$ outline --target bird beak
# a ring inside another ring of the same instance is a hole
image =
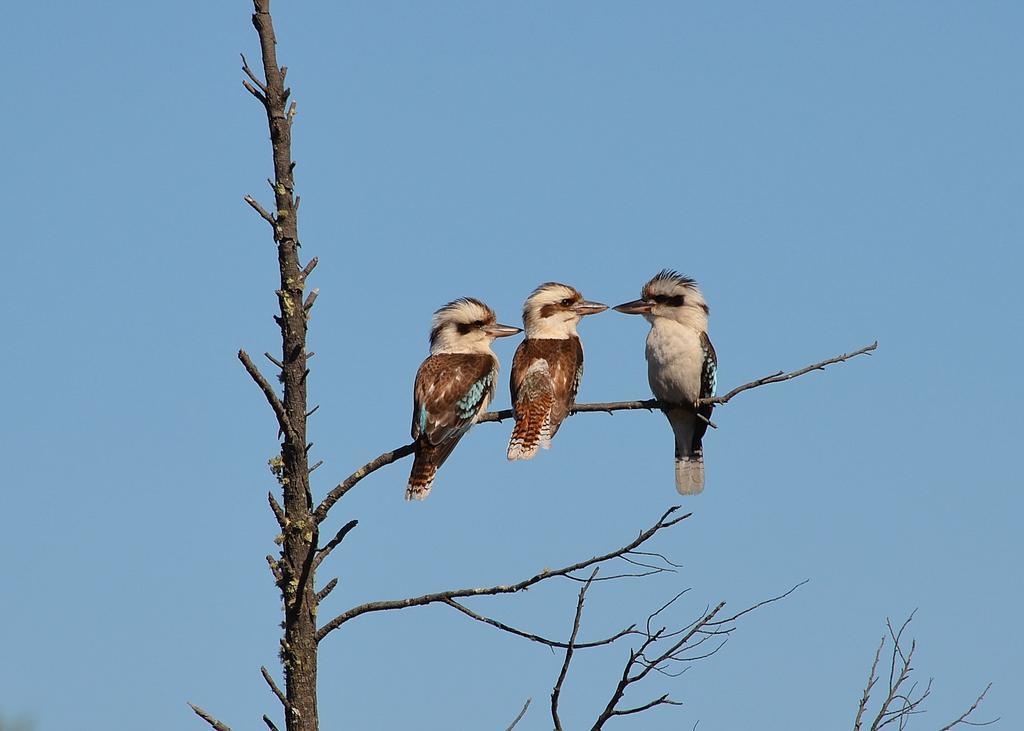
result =
[[[645,314],[650,313],[653,306],[652,304],[641,299],[640,299],[618,305],[613,308],[617,311],[626,314]]]
[[[495,338],[511,336],[522,332],[521,328],[500,324],[486,325],[481,330]]]
[[[600,313],[608,309],[608,306],[601,303],[585,300],[574,304],[573,309],[578,315],[582,316]]]

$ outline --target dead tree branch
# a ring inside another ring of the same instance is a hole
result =
[[[900,731],[906,729],[912,716],[924,712],[923,703],[931,695],[932,679],[928,680],[923,690],[918,691],[918,684],[910,681],[914,669],[912,663],[916,648],[916,642],[912,640],[909,648],[905,648],[902,637],[914,616],[912,612],[897,631],[887,618],[886,623],[889,639],[892,643],[889,677],[887,691],[869,727],[869,731],[879,731],[890,724],[895,724]],[[877,670],[882,649],[888,639],[883,636],[874,657],[867,682],[858,705],[853,727],[854,731],[860,731],[869,705],[871,694],[879,678]],[[941,727],[940,731],[948,731],[959,725],[976,726],[986,726],[996,723],[999,718],[984,722],[973,722],[968,719],[979,706],[991,687],[991,682],[979,695],[968,709],[952,722]]]
[[[261,666],[261,673],[271,690],[278,699],[286,711],[290,710],[290,705],[284,693],[276,683],[265,666]]]
[[[563,731],[558,712],[558,704],[562,685],[566,677],[576,644],[576,638],[579,632],[582,613],[586,594],[598,572],[600,567],[595,567],[580,590],[571,633],[566,647],[565,656],[558,677],[551,694],[551,712],[554,725],[554,731]]]
[[[499,621],[472,611],[462,604],[451,599],[444,601],[444,603],[476,620],[507,632],[539,643],[554,648],[567,649],[569,644],[549,639],[536,634],[523,631]],[[600,640],[581,643],[574,643],[574,647],[578,649],[590,648],[610,644],[627,635],[635,633],[635,625],[631,625],[611,636]]]
[[[349,532],[358,525],[358,520],[353,519],[344,525],[330,541],[317,551],[313,561],[313,568],[316,569],[329,554],[342,542]]]
[[[849,360],[860,355],[869,354],[877,348],[877,341],[854,351],[836,356],[788,373],[780,371],[736,387],[723,396],[699,400],[694,406],[726,404],[738,394],[761,386],[793,379],[816,370],[824,370],[827,366]],[[322,523],[332,506],[364,478],[381,468],[413,453],[414,445],[410,443],[380,455],[354,472],[330,491],[315,510],[316,521]],[[575,404],[569,415],[593,412],[613,413],[618,411],[659,409],[667,405],[653,399],[645,400],[584,404]],[[477,423],[500,422],[514,417],[511,408],[494,412],[485,412],[478,418]],[[709,421],[710,426],[718,427]]]
[[[196,714],[210,725],[216,731],[231,731],[230,727],[225,724],[214,717],[202,708],[192,703],[187,703]]]
[[[547,569],[531,577],[516,583],[488,587],[468,588],[438,592],[404,599],[370,602],[352,608],[338,615],[321,627],[317,632],[317,642],[321,641],[329,634],[343,624],[363,614],[374,612],[424,606],[435,603],[447,603],[451,600],[468,597],[518,593],[539,583],[558,576],[567,576],[572,573],[610,560],[622,556],[644,544],[660,531],[673,526],[690,517],[689,513],[676,517],[669,518],[679,507],[675,506],[666,511],[653,526],[641,532],[634,540],[622,547],[607,553],[557,569]]]
[[[639,645],[629,651],[623,670],[609,700],[593,725],[592,731],[600,730],[613,717],[638,714],[661,705],[682,705],[665,693],[641,705],[625,708],[619,707],[630,686],[641,682],[653,671],[668,677],[678,677],[693,662],[714,655],[725,643],[724,638],[710,651],[693,652],[706,642],[731,633],[736,620],[754,610],[787,597],[807,581],[803,581],[784,593],[757,603],[727,618],[717,619],[726,602],[721,602],[685,627],[671,632],[665,626],[655,629],[652,625],[659,616],[675,604],[688,590],[681,591],[648,616],[643,631],[629,632],[644,637]],[[555,731],[561,731],[558,709],[562,686],[567,675],[573,655],[573,650],[582,646],[574,642],[579,630],[585,594],[592,584],[597,573],[596,568],[580,591],[570,639],[551,697],[551,710]],[[675,672],[669,668],[686,666]]]
[[[507,727],[505,731],[513,731],[513,730],[526,713],[530,705],[532,698],[528,698],[523,707],[520,711],[518,715],[514,718],[511,724]]]

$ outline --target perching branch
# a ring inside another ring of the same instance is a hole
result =
[[[568,576],[572,573],[625,555],[642,545],[663,529],[674,526],[689,517],[690,513],[672,518],[668,518],[680,508],[674,506],[666,511],[653,526],[642,532],[632,541],[619,549],[557,569],[547,569],[531,577],[516,583],[479,588],[468,588],[438,592],[404,599],[370,602],[352,608],[338,615],[317,630],[317,642],[321,641],[330,633],[346,622],[366,613],[422,606],[435,603],[448,604],[450,600],[468,597],[517,593],[543,581],[560,576]]]
[[[736,387],[723,396],[699,400],[694,406],[726,404],[739,393],[766,385],[790,380],[816,370],[822,370],[830,365],[846,361],[860,355],[869,354],[877,348],[877,340],[871,344],[854,351],[836,356],[788,373],[780,371]],[[323,522],[332,506],[365,477],[379,469],[413,453],[415,446],[411,443],[380,455],[356,471],[332,489],[321,502],[314,512],[317,523]],[[584,404],[575,404],[570,414],[597,412],[611,413],[618,411],[659,409],[667,405],[653,399],[645,400]],[[493,412],[486,412],[478,418],[477,423],[499,422],[513,417],[512,408]],[[718,427],[710,422],[713,427]]]
[[[893,723],[902,731],[906,728],[912,716],[923,713],[923,703],[931,695],[932,679],[928,680],[923,691],[917,692],[917,683],[912,683],[909,689],[905,689],[913,671],[912,663],[917,644],[912,640],[908,650],[903,647],[902,635],[915,614],[911,613],[898,630],[894,629],[890,621],[886,620],[887,630],[893,645],[890,660],[890,671],[887,691],[868,730],[877,731]],[[868,680],[859,702],[853,727],[854,731],[860,731],[873,689],[879,678],[877,670],[881,652],[887,639],[883,636],[872,663]],[[984,726],[994,724],[999,718],[985,722],[973,722],[968,719],[982,702],[991,686],[990,682],[969,708],[952,722],[941,727],[940,731],[948,731],[959,725]]]

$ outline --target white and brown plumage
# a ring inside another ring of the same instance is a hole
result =
[[[495,338],[509,336],[522,332],[519,328],[497,324],[495,313],[487,305],[473,298],[462,298],[449,303],[435,312],[430,338],[431,354],[419,367],[414,386],[414,401],[411,433],[415,443],[415,454],[405,499],[424,500],[429,494],[437,471],[492,399],[495,389],[499,363],[491,347]]]
[[[577,332],[577,325],[583,316],[608,309],[604,304],[587,301],[574,287],[550,281],[539,286],[524,302],[523,317],[526,336],[514,355],[510,380],[511,398],[516,421],[508,446],[507,455],[509,460],[531,459],[540,447],[547,448],[562,422],[572,408],[583,372],[583,348]]]
[[[675,480],[679,494],[698,494],[704,489],[704,464],[702,442],[712,410],[711,406],[694,407],[696,400],[713,397],[716,388],[717,356],[707,333],[709,309],[696,282],[671,270],[663,270],[644,285],[640,299],[617,306],[616,310],[628,314],[642,314],[651,326],[646,343],[649,384],[658,401],[679,405],[667,407],[664,411],[673,429],[675,440]]]

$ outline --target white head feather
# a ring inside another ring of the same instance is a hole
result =
[[[433,315],[430,339],[430,354],[447,353],[484,353],[493,354],[491,346],[495,337],[482,328],[496,323],[496,315],[492,309],[477,299],[466,297],[450,302],[439,309]]]
[[[643,316],[653,323],[656,318],[666,318],[694,328],[702,332],[707,332],[709,308],[696,281],[672,270],[665,270],[660,272],[643,286],[642,299],[653,304],[651,311]]]
[[[526,300],[523,307],[523,320],[527,338],[538,339],[564,339],[574,336],[578,337],[577,326],[581,318],[581,314],[572,307],[583,300],[582,296],[574,287],[556,282],[548,282],[537,287]]]

